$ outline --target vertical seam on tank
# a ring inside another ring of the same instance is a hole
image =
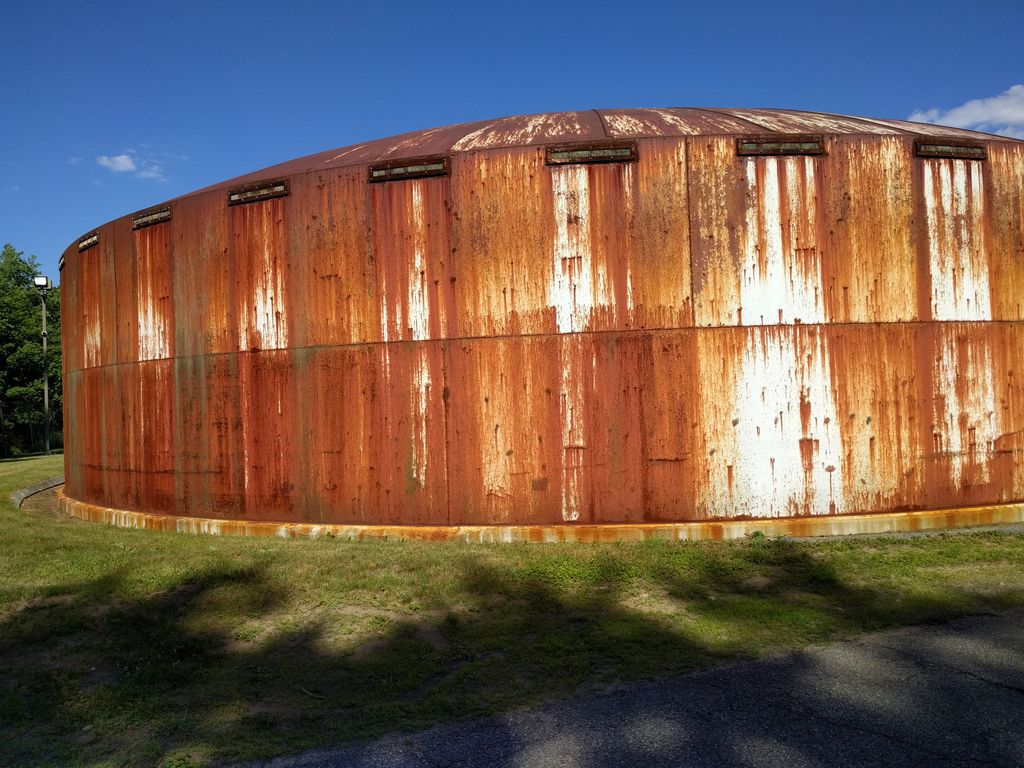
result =
[[[590,111],[592,111],[598,118],[600,124],[602,128],[605,138],[611,138],[604,118],[600,111],[596,109]]]

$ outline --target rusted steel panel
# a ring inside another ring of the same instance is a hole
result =
[[[106,437],[104,470],[112,476],[111,491],[120,508],[168,512],[175,511],[175,415],[173,391],[173,360],[161,359],[134,365],[118,366],[109,370],[109,379],[117,384],[103,383],[112,388],[109,394],[120,397],[104,409]]]
[[[984,175],[984,164],[978,161],[951,159],[918,158],[923,211],[922,272],[926,266],[930,300],[930,319],[944,321],[992,319],[988,251],[985,226],[986,210]]]
[[[695,435],[695,380],[691,338],[682,333],[620,335],[575,334],[466,341],[449,345],[449,465],[452,478],[450,505],[453,524],[526,522],[538,524],[628,522],[681,518],[677,501],[692,510],[691,445]]]
[[[391,420],[379,424],[375,420],[383,411],[378,401],[386,396],[383,383],[378,377],[378,348],[366,344],[348,347],[323,347],[295,351],[294,372],[301,398],[295,421],[298,439],[298,462],[296,488],[306,518],[312,522],[339,521],[359,524],[379,519],[372,502],[377,500],[379,479],[390,477],[376,460],[370,460],[376,438],[392,427]],[[397,501],[404,498],[406,489],[397,487]],[[431,458],[444,461],[444,447]],[[446,517],[435,521],[445,525],[447,521]],[[389,474],[403,476],[397,471]]]
[[[705,481],[698,474],[698,458],[704,427],[699,421],[701,375],[697,355],[697,335],[690,333],[657,333],[637,336],[636,394],[640,399],[640,414],[622,429],[640,442],[644,520],[653,522],[700,518],[697,508],[697,487]],[[624,393],[627,401],[632,399],[632,392]]]
[[[550,193],[553,199],[553,223],[552,276],[548,286],[546,304],[554,309],[555,330],[561,333],[601,330],[617,327],[617,309],[628,309],[616,301],[628,302],[629,276],[621,261],[622,249],[615,247],[624,241],[621,212],[631,213],[622,193],[628,189],[632,196],[635,178],[631,163],[551,166],[549,170]],[[609,209],[619,215],[609,216]]]
[[[975,324],[917,325],[727,329],[698,335],[698,354],[702,368],[701,417],[706,443],[698,458],[698,473],[707,478],[698,491],[700,511],[710,517],[856,513],[882,508],[901,509],[1003,502],[1015,497],[1012,487],[1013,460],[993,447],[1000,435],[1021,429],[1016,413],[1000,414],[999,393],[1013,383],[996,372],[991,330]]]
[[[670,327],[691,325],[685,150],[679,144],[644,142],[639,163],[612,163],[545,166],[542,153],[535,149],[481,154],[455,159],[452,181],[452,240],[460,334],[468,336],[514,333],[540,333],[639,327]]]
[[[563,416],[566,405],[560,366],[561,344],[557,335],[487,340],[466,340],[447,344],[446,366],[448,394],[447,405],[450,487],[450,522],[455,525],[525,521],[532,523],[563,522]]]
[[[187,197],[176,202],[172,221],[174,261],[173,268],[173,291],[177,300],[173,302],[175,335],[174,346],[178,355],[216,354],[236,350],[238,346],[237,328],[234,318],[235,275],[229,248],[228,215],[224,194],[211,193],[204,195]]]
[[[370,469],[369,505],[379,520],[424,523],[446,523],[448,519],[447,496],[448,474],[446,456],[444,349],[440,343],[381,345],[374,348],[370,403],[370,443],[366,462]]]
[[[165,359],[174,356],[173,274],[174,258],[170,223],[159,223],[133,232],[134,247],[128,251],[135,256],[135,304],[137,316],[137,346],[133,358],[140,361]]]
[[[239,403],[240,453],[232,462],[241,466],[246,518],[267,520],[292,519],[297,513],[295,498],[296,455],[299,448],[294,423],[296,416],[295,409],[299,406],[289,350],[262,351],[258,353],[254,351],[238,356],[237,382]]]
[[[733,139],[690,139],[689,177],[692,225],[694,229],[693,248],[694,293],[697,326],[756,325],[822,322],[825,318],[819,246],[828,228],[820,204],[824,157],[736,157]]]
[[[238,349],[259,351],[288,348],[288,316],[292,306],[287,287],[287,236],[284,218],[289,198],[276,198],[232,207],[229,214],[229,244],[234,283],[229,289],[234,304],[229,309],[237,331]]]
[[[179,356],[174,362],[174,467],[176,510],[178,514],[208,517],[244,517],[246,512],[245,458],[243,438],[243,402],[246,397],[240,389],[239,355],[234,354]]]
[[[371,185],[370,198],[376,280],[377,315],[379,324],[379,338],[386,342],[405,340],[418,341],[448,337],[454,314],[454,283],[450,265],[451,250],[449,232],[448,177],[438,177],[396,181]]]
[[[1002,322],[992,325],[992,361],[996,391],[996,417],[998,429],[992,444],[993,459],[1003,467],[1009,465],[1013,480],[1000,490],[1006,498],[1017,499],[1024,498],[1024,330],[1019,323]]]
[[[79,280],[77,302],[78,317],[77,322],[83,368],[109,364],[116,361],[117,326],[116,319],[117,287],[114,259],[114,224],[109,224],[100,229],[100,239],[97,245],[75,256],[79,261]]]
[[[687,145],[688,162],[687,177],[689,187],[691,243],[691,268],[695,325],[702,326],[739,323],[740,311],[739,289],[743,249],[746,242],[745,218],[730,218],[742,215],[748,203],[744,167],[735,157],[735,142],[730,138],[690,139]]]
[[[917,212],[915,196],[913,144],[911,140],[897,137],[835,137],[828,143],[823,182],[818,186],[826,227],[818,248],[823,262],[822,275],[826,314],[831,322],[892,322],[918,319],[918,257],[914,235]]]
[[[63,404],[63,425],[65,492],[75,498],[90,498],[86,495],[85,476],[86,434],[83,423],[82,415],[86,406],[82,384],[84,374],[81,369],[66,371],[62,378]],[[65,362],[68,358],[66,350],[70,347],[67,333],[62,338]],[[63,319],[75,316],[64,314]],[[71,264],[66,263],[65,272]],[[69,290],[66,295],[73,295]]]
[[[117,306],[119,298],[118,294],[120,286],[117,269],[116,231],[118,223],[111,223],[101,228],[101,237],[99,245],[89,251],[94,257],[93,268],[98,284],[98,292],[90,296],[89,313],[96,316],[95,328],[97,332],[95,337],[87,339],[87,352],[92,351],[94,364],[109,365],[118,361]]]
[[[460,335],[468,337],[541,332],[554,327],[554,318],[548,304],[548,287],[553,279],[554,238],[553,233],[554,208],[542,149],[530,148],[496,152],[486,152],[454,156],[452,164],[451,199],[452,276],[455,281],[457,324]]]
[[[840,511],[835,469],[842,455],[827,335],[821,326],[764,326],[749,328],[716,329],[698,334],[696,348],[700,369],[699,422],[702,439],[693,454],[698,481],[696,506],[699,517],[826,515]]]
[[[824,418],[830,418],[841,441],[840,455],[828,457],[835,468],[831,474],[838,497],[837,511],[843,513],[881,509],[914,509],[925,505],[926,474],[922,465],[923,457],[933,452],[930,431],[931,418],[926,409],[926,384],[930,377],[929,360],[930,339],[921,325],[895,323],[831,327],[827,329],[829,386],[834,395],[834,415],[804,412],[806,398],[801,398],[801,418],[813,417],[824,427]],[[820,442],[800,444],[810,461],[817,462],[820,456]]]
[[[989,256],[991,310],[993,320],[1024,320],[1024,210],[1024,144],[993,143],[988,148],[985,197],[988,207],[985,224],[987,225],[986,240]]]
[[[617,298],[619,320],[616,327],[651,329],[689,327],[694,324],[690,248],[690,201],[687,180],[687,144],[676,140],[650,140],[640,142],[640,157],[636,164],[623,169],[636,179],[634,185],[625,185],[621,203],[613,199],[605,212],[607,219],[615,221],[617,206],[623,211],[629,228],[619,249],[625,262],[625,296],[621,295],[623,281],[619,280],[620,292]],[[613,254],[605,258],[612,262],[615,258]]]
[[[289,332],[296,347],[380,341],[382,337],[377,290],[377,258],[374,252],[370,216],[370,191],[363,168],[316,173],[293,180],[288,210],[288,252],[304,256],[287,260],[288,280],[298,310],[289,314]]]
[[[925,506],[937,506],[944,499],[956,499],[958,503],[970,504],[979,499],[1008,500],[1012,486],[1013,469],[1007,455],[995,452],[995,442],[1003,433],[1020,431],[1022,424],[1004,424],[1004,412],[999,407],[1000,390],[1006,388],[1005,371],[995,370],[993,344],[998,338],[989,327],[975,323],[928,324],[922,334],[930,343],[931,370],[926,388],[930,396],[924,407],[930,407],[931,451],[925,454],[927,476]]]
[[[121,379],[115,366],[85,368],[80,379],[81,400],[85,406],[80,413],[83,448],[81,458],[84,497],[113,505],[120,499],[122,478],[118,477],[116,458],[112,456],[116,448],[117,433],[110,425],[116,420],[122,407],[121,394]]]
[[[140,361],[140,336],[144,334],[143,327],[147,319],[139,302],[143,284],[139,279],[144,277],[136,247],[136,236],[126,221],[122,220],[109,225],[109,237],[113,238],[113,266],[116,283],[116,295],[113,300],[116,320],[116,334],[110,339],[103,339],[102,343],[106,348],[114,341],[113,352],[118,363],[131,363]],[[157,338],[146,333],[145,338],[151,339],[159,346],[166,338],[166,334]]]

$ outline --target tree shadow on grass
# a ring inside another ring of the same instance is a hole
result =
[[[784,647],[897,624],[947,617],[964,607],[947,599],[882,592],[845,583],[832,567],[811,556],[807,548],[791,542],[754,542],[721,550],[722,556],[671,545],[610,547],[582,560],[552,551],[516,567],[495,558],[463,558],[458,605],[449,606],[427,629],[413,620],[392,622],[363,653],[332,651],[327,620],[315,617],[260,643],[241,643],[225,629],[235,619],[266,617],[288,599],[289,587],[259,568],[218,567],[179,582],[169,592],[130,598],[120,572],[76,585],[59,595],[35,600],[0,619],[0,763],[33,766],[57,764],[186,765],[272,755],[337,745],[351,739],[500,712],[620,680],[665,675],[757,654],[774,639]],[[653,607],[633,598],[639,585],[660,590]]]

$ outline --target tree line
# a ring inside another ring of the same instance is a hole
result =
[[[40,451],[44,445],[46,423],[44,417],[42,327],[40,292],[34,285],[33,278],[41,272],[35,256],[26,256],[9,244],[5,244],[0,255],[0,459]],[[62,407],[60,294],[56,287],[45,294],[47,313],[47,369],[49,374],[50,448],[61,446]]]

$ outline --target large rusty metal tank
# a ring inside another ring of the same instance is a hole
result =
[[[80,515],[157,527],[197,518],[260,531],[259,522],[349,526],[427,526],[432,535],[476,525],[510,538],[603,536],[696,522],[722,534],[721,521],[838,520],[930,510],[948,523],[965,507],[1016,509],[1024,496],[1024,141],[907,122],[775,110],[628,109],[523,116],[422,131],[306,157],[190,194],[101,226],[69,247],[63,258],[66,505]]]

